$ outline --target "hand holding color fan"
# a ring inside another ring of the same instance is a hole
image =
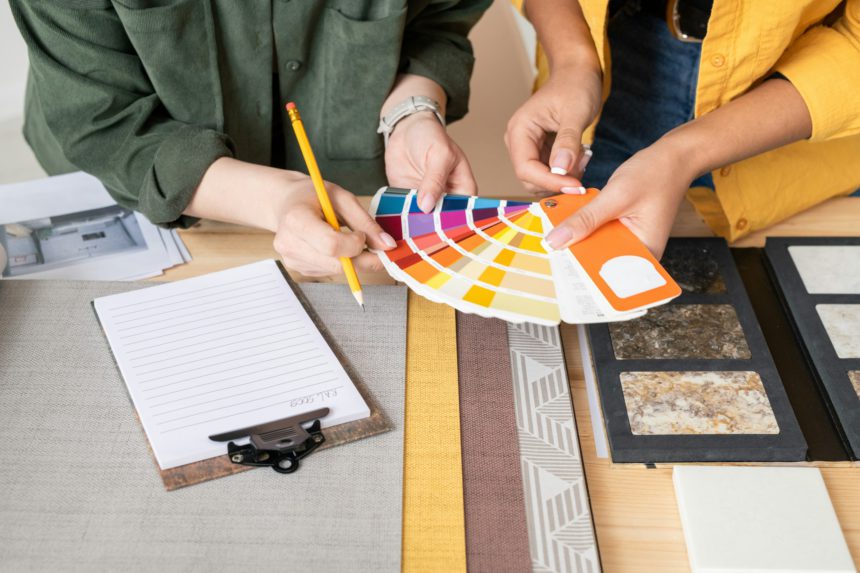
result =
[[[542,239],[551,229],[596,196],[597,190],[589,189],[585,195],[558,195],[535,203],[453,195],[444,195],[430,214],[419,209],[415,190],[381,188],[373,199],[370,212],[383,229],[395,238],[398,248],[378,253],[389,274],[426,298],[447,304],[461,311],[511,321],[554,325],[562,321],[575,324],[626,320],[643,315],[648,308],[665,303],[680,294],[680,288],[641,242],[618,220],[605,225],[588,238],[566,249],[554,251]]]

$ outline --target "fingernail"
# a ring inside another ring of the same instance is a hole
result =
[[[392,236],[386,232],[382,232],[379,236],[380,240],[388,247],[393,248],[397,247],[396,242]]]
[[[574,158],[572,153],[566,149],[559,149],[555,154],[550,166],[551,168],[551,172],[555,174],[566,175],[571,169]]]
[[[423,212],[428,213],[435,207],[435,203],[429,195],[424,195],[419,201],[419,207]]]
[[[568,227],[564,226],[553,229],[547,236],[545,241],[554,249],[558,250],[564,247],[572,238],[572,232]]]
[[[579,173],[584,172],[589,162],[593,155],[591,148],[583,145],[583,153],[580,159],[578,169]]]
[[[576,195],[582,195],[586,194],[586,188],[579,186],[581,187],[562,187],[560,190],[562,193]]]

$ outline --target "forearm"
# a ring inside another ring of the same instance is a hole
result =
[[[447,102],[447,96],[443,88],[433,80],[423,76],[412,74],[400,74],[396,82],[384,103],[380,112],[380,117],[384,117],[392,108],[406,99],[412,96],[425,96],[439,103],[441,115],[445,117],[446,106]]]
[[[275,231],[278,227],[278,215],[281,211],[280,206],[285,199],[285,184],[294,178],[301,178],[302,174],[244,162],[232,158],[224,157],[215,161],[205,173],[189,204],[182,213],[186,215],[255,227]]]
[[[806,105],[798,92],[790,82],[782,79],[771,79],[739,98],[700,118],[676,128],[664,136],[657,144],[677,150],[682,154],[684,163],[690,167],[692,178],[715,169],[809,137],[812,132],[812,122]]]
[[[600,68],[598,56],[587,24],[578,0],[525,0],[525,14],[535,28],[538,39],[546,54],[551,68],[556,68],[568,65],[592,65]]]

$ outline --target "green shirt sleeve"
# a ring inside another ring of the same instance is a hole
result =
[[[115,10],[108,0],[81,0],[58,2],[43,0],[10,0],[13,15],[28,47],[30,66],[28,97],[36,100],[27,104],[39,114],[28,113],[27,139],[51,140],[63,158],[43,156],[52,152],[33,146],[46,169],[64,162],[98,177],[120,205],[142,212],[155,224],[187,225],[195,219],[181,216],[206,170],[217,158],[233,154],[228,136],[212,129],[179,121],[171,117],[160,100]]]
[[[470,78],[474,64],[474,57],[468,33],[491,3],[491,0],[431,0],[423,2],[410,2],[401,55],[401,72],[425,76],[435,81],[443,87],[448,97],[446,120],[452,122],[464,117],[468,110]]]

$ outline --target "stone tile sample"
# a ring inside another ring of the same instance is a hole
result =
[[[731,305],[671,304],[650,309],[645,316],[630,321],[610,323],[609,328],[616,359],[749,359],[751,354],[735,310]]]
[[[860,304],[820,304],[815,307],[838,357],[842,359],[860,358]]]
[[[860,397],[860,370],[856,371],[849,371],[848,375],[854,389],[859,399]]]
[[[860,294],[860,246],[842,245],[813,246],[809,245],[794,245],[788,247],[788,252],[797,268],[806,289],[811,294]]]
[[[675,435],[778,434],[779,428],[760,377],[756,372],[702,371],[698,372],[622,372],[620,378],[630,426],[634,435]]]
[[[726,292],[726,286],[717,263],[708,247],[695,244],[670,242],[661,260],[661,264],[685,292],[710,294]]]

